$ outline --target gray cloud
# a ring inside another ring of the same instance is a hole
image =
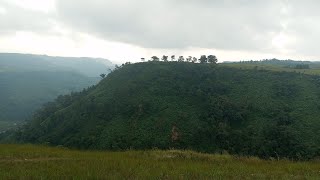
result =
[[[318,9],[320,1],[314,0],[271,0],[267,1],[257,0],[155,0],[89,0],[56,0],[56,11],[50,14],[32,11],[11,5],[0,1],[0,6],[6,9],[6,14],[0,14],[0,33],[11,33],[15,31],[29,31],[39,33],[49,33],[53,27],[51,20],[74,32],[84,32],[102,39],[133,44],[146,48],[167,49],[182,49],[190,47],[243,51],[259,53],[267,53],[276,54],[285,49],[294,54],[316,56],[320,57],[317,47],[320,40],[319,34],[320,30],[320,13]],[[275,47],[272,40],[279,34],[284,34],[292,40],[281,48]]]
[[[236,1],[232,0],[220,1],[214,1],[204,0],[200,1],[190,0],[161,0],[156,1],[142,0],[130,1],[132,0],[120,0],[116,1],[106,0],[60,0],[56,2],[59,16],[66,24],[86,32],[91,33],[103,38],[135,44],[145,47],[156,48],[184,48],[189,46],[198,47],[228,49],[239,50],[244,49],[263,50],[267,48],[270,42],[273,34],[282,30],[281,22],[285,15],[280,11],[284,4],[277,1],[272,1],[265,3],[260,3],[264,1],[254,1],[244,0]]]
[[[0,32],[2,35],[6,34],[10,34],[15,32],[18,31],[26,31],[42,33],[46,32],[51,28],[52,24],[50,21],[50,18],[48,14],[34,11],[25,9],[8,3],[4,1],[3,2],[0,0],[0,5],[4,12],[0,14]]]

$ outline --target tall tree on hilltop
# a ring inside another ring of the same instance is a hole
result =
[[[195,63],[199,60],[195,57],[193,57],[192,60],[193,63]]]
[[[153,56],[151,57],[152,61],[159,61],[160,60],[157,56]]]
[[[186,59],[187,62],[191,62],[192,60],[192,56],[188,56]]]
[[[175,61],[175,55],[172,55],[171,57],[171,61]]]
[[[213,63],[216,64],[218,60],[217,59],[215,55],[209,55],[207,59],[207,60],[209,63]]]
[[[164,55],[163,54],[162,59],[164,62],[168,62],[168,56]]]
[[[184,60],[185,60],[183,56],[179,56],[178,61],[179,62],[184,62]]]
[[[208,59],[206,55],[202,55],[199,60],[201,64],[202,63],[207,63]]]

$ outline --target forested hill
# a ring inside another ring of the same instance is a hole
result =
[[[273,157],[277,158],[284,157],[296,159],[309,159],[320,155],[319,149],[320,145],[320,84],[319,77],[291,72],[276,72],[257,69],[241,69],[212,64],[199,64],[183,62],[148,62],[146,63],[128,64],[116,69],[97,85],[82,92],[60,97],[54,102],[43,107],[26,126],[17,131],[11,138],[21,142],[41,143],[86,149],[104,149],[115,150],[134,149],[169,148],[190,149],[205,152],[226,152],[243,155],[253,155],[265,158]]]

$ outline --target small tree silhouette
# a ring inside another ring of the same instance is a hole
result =
[[[102,79],[106,77],[106,74],[102,73],[104,74],[100,74],[100,76]]]

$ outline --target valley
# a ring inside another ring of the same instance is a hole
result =
[[[98,60],[91,58],[76,58],[54,57],[38,55],[6,53],[0,53],[0,129],[6,129],[16,122],[22,122],[28,119],[32,118],[33,113],[44,104],[54,100],[57,96],[79,91],[83,89],[98,83],[100,79],[99,74],[109,72],[108,68],[114,68],[111,62],[102,59]]]

